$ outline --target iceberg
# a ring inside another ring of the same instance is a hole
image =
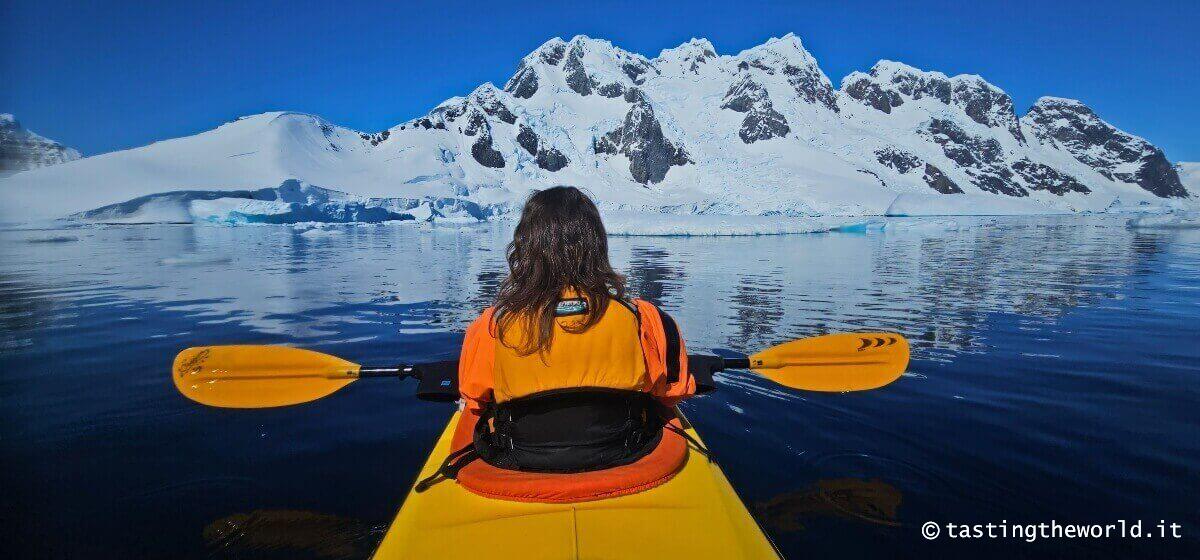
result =
[[[1127,227],[1134,229],[1195,229],[1200,228],[1200,213],[1188,212],[1175,212],[1173,213],[1158,215],[1145,215],[1136,217],[1127,221]]]
[[[477,222],[487,219],[488,213],[475,202],[449,197],[401,198],[374,198],[357,196],[291,179],[283,182],[277,187],[254,190],[184,190],[148,195],[70,215],[68,220],[116,224],[153,223],[193,223],[238,224],[245,223],[290,224],[306,222],[339,223],[376,223],[408,220],[466,222]]]
[[[772,215],[659,214],[627,211],[606,211],[602,215],[607,233],[614,236],[752,236],[818,233],[829,232],[846,224],[846,218],[802,218]]]

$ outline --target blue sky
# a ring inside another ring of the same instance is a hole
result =
[[[310,112],[358,130],[378,131],[424,113],[447,97],[464,94],[486,80],[502,86],[522,57],[550,37],[583,34],[611,40],[619,47],[651,56],[694,37],[708,37],[721,53],[735,53],[775,36],[795,31],[836,85],[851,70],[865,70],[882,57],[949,74],[977,73],[1012,94],[1020,114],[1042,94],[1082,99],[1109,122],[1162,146],[1171,160],[1200,161],[1200,18],[1200,2],[896,2],[822,2],[758,3],[745,1],[664,3],[519,4],[487,3],[224,2],[167,3],[151,8],[125,3],[0,1],[0,112],[12,112],[30,129],[93,154],[204,131],[241,115],[284,109]]]

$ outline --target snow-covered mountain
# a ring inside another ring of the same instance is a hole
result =
[[[949,76],[883,60],[866,72],[853,72],[836,88],[798,38],[789,34],[734,55],[719,55],[709,41],[696,38],[651,59],[584,36],[550,40],[524,58],[502,90],[486,82],[464,97],[450,98],[425,115],[378,133],[361,133],[300,113],[269,113],[246,117],[204,133],[16,175],[0,182],[0,212],[30,218],[63,216],[167,191],[240,191],[278,187],[290,179],[366,198],[417,200],[491,217],[517,208],[529,190],[570,183],[587,188],[607,211],[689,214],[828,215],[955,213],[1040,213],[1185,206],[1195,202],[1160,149],[1105,122],[1079,101],[1045,97],[1020,119],[1008,94],[976,75]]]
[[[81,155],[78,151],[41,136],[22,127],[12,114],[0,114],[0,176],[4,176],[17,172],[79,159]]]

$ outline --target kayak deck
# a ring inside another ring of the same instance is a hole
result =
[[[441,481],[422,493],[410,492],[373,558],[380,560],[408,558],[519,559],[688,558],[775,559],[780,557],[718,467],[697,453],[690,452],[685,465],[669,482],[641,493],[609,499],[569,504],[524,503],[486,498],[467,491],[453,481]],[[451,451],[451,441],[461,413],[454,414],[417,479],[432,475]],[[683,419],[688,434],[700,440],[693,427]]]

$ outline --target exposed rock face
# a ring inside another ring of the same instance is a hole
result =
[[[472,110],[469,123],[463,133],[469,136],[479,135],[476,141],[472,144],[471,151],[473,158],[480,164],[486,167],[501,168],[505,167],[505,161],[501,153],[493,147],[493,141],[491,127],[487,120],[481,112]]]
[[[1135,184],[1160,197],[1186,197],[1187,193],[1175,171],[1161,150],[1143,139],[1121,131],[1101,119],[1089,108],[1078,101],[1043,96],[1031,109],[1022,120],[1033,136],[1043,143],[1063,150],[1111,180]]]
[[[1028,196],[1028,191],[1013,181],[1014,174],[1003,159],[1004,153],[1002,146],[993,138],[980,138],[969,134],[952,121],[934,118],[929,124],[926,133],[932,140],[941,146],[946,156],[960,166],[967,175],[972,178],[975,185],[984,191],[1018,197]]]
[[[537,92],[538,86],[538,78],[535,70],[522,62],[515,73],[509,80],[505,86],[504,91],[508,92],[519,98],[529,99]]]
[[[1007,94],[981,79],[961,79],[954,82],[952,93],[952,101],[962,108],[971,119],[980,124],[990,127],[1002,127],[1007,129],[1014,137],[1023,142],[1024,137],[1013,108],[1012,100]]]
[[[821,71],[816,66],[799,66],[787,65],[784,69],[784,73],[800,98],[809,103],[817,103],[826,107],[835,113],[839,111],[831,84]]]
[[[748,74],[742,74],[740,78],[731,86],[725,97],[721,107],[746,114],[739,131],[739,136],[745,144],[751,144],[757,141],[786,136],[790,131],[784,116],[774,109],[765,89],[751,78]]]
[[[597,91],[602,96],[610,98],[614,98],[623,96],[626,90],[622,84],[615,82],[602,85]]]
[[[517,139],[518,144],[531,155],[535,156],[535,161],[540,168],[553,172],[560,170],[569,164],[569,159],[556,148],[541,145],[540,139],[532,129],[522,124],[519,128]]]
[[[843,89],[851,98],[856,99],[886,114],[890,114],[892,109],[903,104],[903,99],[896,91],[883,89],[880,85],[865,77],[858,77],[847,84]]]
[[[360,137],[364,140],[368,142],[373,146],[377,146],[390,137],[391,131],[389,130],[385,130],[381,132],[368,134],[366,133],[360,133]]]
[[[923,162],[919,157],[899,149],[889,147],[874,151],[878,161],[902,174],[906,174],[910,171],[924,166],[924,173],[922,178],[929,187],[942,194],[957,194],[965,192],[957,184],[943,173],[939,168],[932,164]]]
[[[455,98],[444,103],[430,112],[426,118],[414,121],[415,125],[424,128],[440,128],[445,129],[448,124],[458,123],[463,116],[467,116],[472,120],[476,119],[473,114],[481,111],[487,115],[498,119],[509,124],[516,123],[516,117],[504,103],[498,98],[496,90],[489,83],[477,89],[465,98]],[[429,121],[430,126],[425,126],[422,121]],[[386,139],[388,135],[384,135],[382,139]],[[479,127],[478,123],[472,126]]]
[[[551,65],[558,65],[562,60],[566,51],[566,44],[560,40],[551,40],[539,50],[539,56],[544,62]]]
[[[836,101],[836,94],[830,81],[821,70],[812,55],[805,50],[799,39],[791,33],[781,38],[771,40],[764,44],[746,51],[738,56],[743,59],[738,63],[738,69],[744,71],[758,70],[770,75],[783,75],[801,103],[817,105],[835,113],[840,111]]]
[[[543,169],[553,172],[558,171],[565,167],[569,164],[569,159],[555,148],[549,148],[547,149],[539,150],[535,160],[538,166]]]
[[[923,180],[933,189],[943,194],[960,194],[964,192],[961,188],[944,174],[940,169],[933,165],[926,163],[924,171]]]
[[[879,77],[886,72],[890,73],[890,82],[895,85],[897,91],[916,100],[927,97],[931,97],[938,100],[947,105],[951,103],[952,86],[949,79],[943,74],[931,72],[922,72],[910,67],[882,61],[871,69],[871,76]],[[888,71],[894,69],[894,73]]]
[[[587,96],[591,94],[593,89],[599,85],[595,81],[588,73],[586,68],[583,63],[584,48],[582,43],[577,43],[571,48],[563,66],[563,70],[566,76],[566,83],[572,90],[582,96]]]
[[[935,99],[944,104],[962,109],[970,119],[984,126],[1005,129],[1019,142],[1024,142],[1024,136],[1014,110],[1011,98],[1001,90],[977,76],[957,76],[950,78],[939,72],[926,72],[900,63],[889,61],[880,61],[866,74],[859,72],[852,73],[843,80],[842,90],[847,96],[889,115],[893,109],[904,104],[906,98],[916,100],[927,98]]]
[[[1012,168],[1024,179],[1026,184],[1030,189],[1039,190],[1046,190],[1057,195],[1062,195],[1068,192],[1090,193],[1089,189],[1072,176],[1062,173],[1047,165],[1033,162],[1027,159],[1023,159],[1013,163]]]
[[[487,115],[498,118],[503,122],[510,124],[516,123],[516,117],[504,103],[498,99],[494,89],[489,87],[477,89],[472,95],[472,99]]]
[[[647,68],[645,64],[625,63],[622,66],[622,71],[637,85],[644,83],[645,77],[644,77],[647,72]]]
[[[921,165],[921,161],[917,156],[899,149],[889,147],[880,150],[876,150],[875,154],[879,162],[903,174]]]
[[[12,114],[0,114],[0,172],[14,172],[57,164],[75,160],[81,157],[78,151],[24,129]]]
[[[712,44],[708,41],[704,39],[694,39],[673,50],[673,58],[687,71],[693,74],[699,74],[702,66],[717,58],[715,50]]]
[[[517,138],[518,144],[523,148],[531,155],[536,155],[538,150],[539,139],[534,131],[530,128],[522,124],[519,128],[519,132]]]
[[[653,109],[639,89],[631,88],[624,98],[630,102],[631,106],[621,126],[596,140],[594,147],[596,153],[613,154],[622,153],[630,160],[630,171],[635,181],[643,184],[658,183],[664,179],[670,167],[692,163],[685,149],[681,146],[677,146],[665,138],[660,123],[655,117]]]

